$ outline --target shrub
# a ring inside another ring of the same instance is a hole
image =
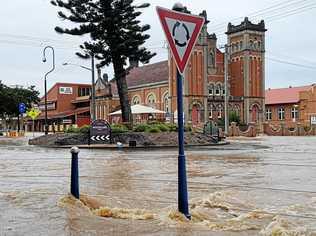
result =
[[[192,127],[188,125],[184,127],[184,132],[192,132]]]
[[[148,130],[149,133],[159,133],[160,131],[161,130],[157,127],[153,126],[152,128],[151,126]]]
[[[88,134],[90,131],[90,127],[92,126],[88,125],[84,125],[86,126],[83,126],[79,128],[79,132],[83,134]]]
[[[233,111],[229,113],[229,123],[235,122],[238,126],[241,122],[240,117],[237,113],[236,111]]]
[[[118,133],[124,133],[128,132],[128,128],[124,125],[122,125],[116,124],[118,125],[113,125],[111,126],[112,132],[113,134]]]
[[[162,124],[158,121],[154,120],[152,121],[148,121],[147,124],[150,125],[155,125]]]
[[[160,123],[162,124],[158,124],[154,126],[157,128],[162,132],[168,132],[169,131],[169,127],[167,125]]]
[[[176,132],[177,130],[177,126],[174,124],[166,124],[166,125],[168,128],[170,132]]]
[[[72,126],[68,128],[65,132],[66,133],[79,133],[80,131],[80,129],[78,128],[76,128]]]
[[[137,125],[136,127],[134,127],[133,131],[136,132],[145,132],[151,127],[149,125],[145,124],[141,124]]]

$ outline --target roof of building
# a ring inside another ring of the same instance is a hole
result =
[[[312,88],[312,85],[307,85],[309,86],[291,87],[287,88],[269,89],[265,91],[265,104],[268,105],[283,104],[298,103],[299,101],[299,93],[303,91],[307,91]]]
[[[167,61],[163,61],[156,63],[135,68],[130,71],[126,78],[128,87],[129,89],[134,87],[143,86],[150,84],[165,82],[167,83],[168,82],[169,74],[169,70],[168,61],[166,60]],[[112,80],[111,82],[112,86],[112,92],[113,94],[117,94],[116,82]]]

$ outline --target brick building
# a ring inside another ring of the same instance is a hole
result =
[[[246,18],[240,25],[236,25],[229,24],[226,32],[229,48],[230,59],[228,62],[228,71],[229,75],[228,83],[229,111],[234,111],[239,114],[243,123],[256,122],[260,127],[264,120],[264,96],[265,86],[264,79],[265,43],[265,26],[263,20],[258,24],[253,24]],[[217,120],[224,117],[224,97],[225,93],[224,82],[224,54],[217,46],[217,35],[208,33],[208,24],[207,15],[204,10],[200,15],[205,17],[206,21],[193,52],[184,75],[184,115],[186,124],[200,125],[209,120]],[[127,82],[129,89],[129,95],[131,104],[139,104],[148,105],[167,112],[167,116],[171,116],[171,120],[176,117],[177,112],[176,85],[176,66],[169,50],[168,61],[164,61],[146,66],[134,68],[127,77]],[[111,89],[112,94],[99,94],[97,101],[99,114],[97,118],[107,118],[107,115],[112,108],[119,106],[115,83],[106,82]],[[98,82],[97,90],[102,91],[102,83]]]
[[[263,20],[258,24],[251,23],[247,18],[239,25],[229,24],[226,34],[229,47],[230,60],[228,62],[228,92],[224,87],[224,53],[218,48],[216,34],[208,34],[208,22],[207,15],[204,10],[200,15],[206,18],[201,34],[189,60],[187,68],[184,74],[184,115],[186,124],[200,125],[209,120],[217,120],[224,117],[224,96],[227,91],[229,98],[229,111],[234,111],[238,113],[244,123],[255,122],[260,126],[264,119],[264,93],[265,89],[264,78],[265,44],[265,26]],[[169,51],[168,60],[140,67],[135,63],[131,63],[134,67],[127,76],[127,83],[129,90],[129,98],[132,105],[137,104],[146,105],[166,112],[166,117],[170,120],[176,120],[177,109],[176,98],[176,66]],[[96,115],[98,119],[109,119],[109,113],[120,109],[119,100],[115,81],[109,81],[99,75],[96,84]],[[58,110],[59,106],[48,114],[53,118],[58,118],[58,123],[70,116],[72,121],[81,125],[77,109],[83,109],[87,122],[89,97],[83,97],[73,94],[67,98],[68,102],[67,109]],[[52,95],[58,91],[57,87],[50,91],[49,100],[52,105],[59,99]],[[75,93],[79,88],[72,88]]]
[[[50,131],[54,131],[52,126],[54,124],[55,131],[63,131],[67,127],[72,124],[74,124],[80,127],[84,125],[90,124],[90,97],[91,85],[87,84],[63,83],[56,83],[47,93],[47,99],[48,121]],[[44,131],[45,115],[45,99],[43,96],[39,104],[39,108],[41,111],[41,115],[36,119],[35,126],[37,131]],[[31,122],[30,121],[26,130],[32,130]]]
[[[266,122],[273,125],[277,125],[284,124],[288,127],[295,127],[298,123],[304,126],[311,126],[311,119],[316,118],[316,85],[310,85],[308,86],[294,87],[275,89],[270,89],[266,90],[265,94],[266,100]]]

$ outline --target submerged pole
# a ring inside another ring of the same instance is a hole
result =
[[[71,151],[72,156],[71,163],[71,193],[75,198],[79,199],[79,173],[78,160],[79,148],[77,147],[72,147],[70,153]]]
[[[179,146],[178,167],[178,206],[179,212],[183,213],[188,219],[191,219],[190,212],[189,214],[188,199],[187,182],[185,153],[184,152],[184,138],[183,105],[183,77],[179,71],[178,69],[177,71],[177,96],[178,124],[178,142]]]

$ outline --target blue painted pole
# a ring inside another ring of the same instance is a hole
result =
[[[178,206],[179,212],[183,213],[188,219],[191,219],[191,216],[189,212],[188,201],[187,181],[186,168],[186,163],[184,149],[184,133],[183,110],[183,77],[180,73],[178,69],[177,72],[177,96],[178,124],[178,142],[179,146],[178,167]]]
[[[71,150],[72,157],[71,164],[71,193],[75,198],[79,199],[79,173],[78,160],[79,148],[77,147],[72,147]]]

